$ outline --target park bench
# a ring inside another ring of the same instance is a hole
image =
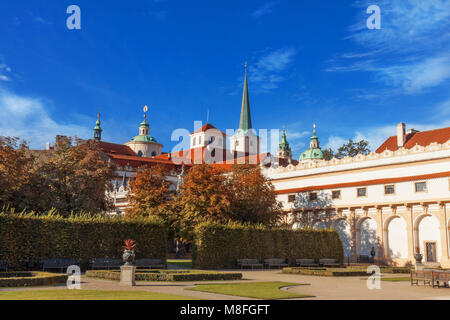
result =
[[[314,259],[296,259],[296,265],[300,267],[317,267],[320,266],[316,263],[315,263]]]
[[[241,269],[244,269],[244,267],[251,267],[252,271],[254,268],[254,267],[261,268],[261,269],[265,266],[256,259],[238,259],[237,261],[237,265],[241,267]]]
[[[78,262],[74,259],[63,259],[57,258],[59,259],[45,259],[40,261],[41,267],[43,272],[44,271],[49,269],[51,270],[56,269],[61,271],[62,272],[70,266],[74,265],[78,265]]]
[[[0,270],[3,270],[7,272],[8,270],[8,268],[6,260],[0,260]]]
[[[366,255],[359,255],[361,256],[357,257],[357,263],[372,263],[373,261],[373,260],[370,256]]]
[[[433,270],[432,273],[432,285],[433,289],[436,285],[439,289],[439,287],[449,287],[450,283],[450,273],[449,271],[437,270]]]
[[[426,285],[426,284],[430,285],[434,287],[433,274],[434,273],[430,270],[425,270],[421,271],[411,270],[410,275],[410,281],[411,285],[419,285],[419,281],[423,281],[423,284]]]
[[[338,261],[335,259],[319,259],[319,265],[325,267],[340,267],[340,264],[336,262]]]
[[[119,268],[122,264],[122,260],[120,259],[100,258],[94,258],[89,260],[89,263],[92,270],[99,269],[106,269],[108,270],[112,268]]]
[[[163,269],[167,268],[167,266],[162,259],[137,259],[135,262],[136,269],[137,268],[149,268],[147,269],[158,268]]]
[[[269,269],[273,267],[277,267],[281,269],[283,267],[287,267],[289,266],[285,261],[284,259],[273,258],[271,259],[265,259],[264,261],[264,265]]]

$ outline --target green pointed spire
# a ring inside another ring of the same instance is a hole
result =
[[[284,127],[283,130],[281,141],[279,145],[279,149],[285,151],[291,151],[290,146],[287,140],[285,129]]]
[[[98,141],[101,141],[101,136],[102,130],[100,125],[101,125],[100,117],[100,113],[98,113],[98,118],[96,122],[96,126],[94,128],[94,139]]]
[[[252,128],[252,126],[250,110],[249,95],[248,91],[247,70],[247,62],[245,65],[245,76],[243,94],[241,112],[239,129],[244,130],[242,131],[247,131]]]

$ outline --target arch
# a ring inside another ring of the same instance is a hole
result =
[[[346,257],[351,256],[351,227],[349,222],[344,218],[341,218],[334,221],[333,220],[332,228],[334,228],[338,233],[343,245],[344,250],[344,254]]]
[[[373,218],[367,217],[362,217],[356,224],[357,228],[355,229],[357,230],[356,237],[357,237],[356,242],[357,249],[356,252],[360,255],[369,255],[373,246],[378,253],[378,244],[377,227],[378,229],[377,223]]]
[[[318,219],[317,219],[313,221],[312,225],[313,229],[319,230],[322,229],[326,229],[327,227],[326,222],[322,220]]]
[[[417,247],[419,247],[421,252],[424,256],[424,260],[427,262],[440,262],[441,257],[442,253],[441,244],[441,236],[439,219],[433,215],[429,214],[423,214],[416,219],[417,223],[417,230],[415,230],[417,241]],[[433,246],[434,250],[427,249],[427,244]]]
[[[390,258],[408,258],[408,243],[407,228],[407,224],[404,218],[397,215],[395,215],[388,218],[385,223],[385,244],[387,256]]]

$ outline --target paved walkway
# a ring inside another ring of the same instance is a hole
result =
[[[450,300],[450,289],[440,288],[433,288],[426,286],[411,286],[409,281],[401,282],[395,282],[381,281],[381,290],[369,290],[363,277],[318,277],[312,276],[280,274],[279,270],[271,271],[243,271],[243,278],[246,280],[234,281],[194,282],[138,282],[136,287],[132,288],[120,285],[117,281],[82,278],[82,290],[107,290],[115,291],[122,290],[145,291],[179,295],[198,299],[217,300],[240,300],[249,298],[185,290],[198,284],[215,283],[223,283],[279,281],[303,284],[309,284],[305,286],[293,287],[283,289],[290,292],[308,294],[316,297],[306,299],[325,300],[420,300],[426,299],[437,300]],[[53,287],[0,289],[0,291],[31,290],[64,290],[65,286]],[[388,277],[407,277],[408,275],[397,274],[395,275],[382,275]]]

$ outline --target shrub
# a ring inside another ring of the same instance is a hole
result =
[[[283,268],[282,273],[285,274],[298,274],[302,275],[323,276],[341,277],[356,276],[368,276],[368,273],[364,270],[359,270],[343,268],[344,269],[322,268]]]
[[[237,259],[249,258],[261,260],[272,258],[280,258],[287,259],[291,264],[295,264],[295,259],[304,258],[320,259],[325,258],[337,259],[342,264],[344,256],[342,243],[337,232],[332,230],[317,230],[307,229],[301,230],[269,229],[259,225],[245,225],[234,223],[229,223],[225,225],[210,222],[206,222],[196,226],[193,249],[193,264],[194,268],[217,269],[236,268]]]
[[[238,280],[242,279],[242,273],[237,273],[213,272],[207,271],[183,270],[178,270],[174,271],[170,270],[140,270],[136,272],[136,281],[202,281],[225,280]],[[120,271],[88,270],[86,273],[86,277],[114,280],[120,280]]]
[[[42,286],[46,286],[66,283],[67,281],[68,275],[62,274],[55,274],[44,272],[4,272],[0,274],[0,287],[19,287]]]
[[[86,268],[90,258],[119,258],[121,255],[123,240],[131,238],[136,239],[136,258],[152,258],[166,260],[167,231],[161,222],[147,219],[117,219],[94,216],[74,216],[67,218],[53,215],[43,216],[37,216],[30,214],[17,215],[0,213],[0,258],[7,261],[10,270],[24,270],[30,260],[37,262],[44,259],[60,258],[75,259],[79,262],[82,269]]]

